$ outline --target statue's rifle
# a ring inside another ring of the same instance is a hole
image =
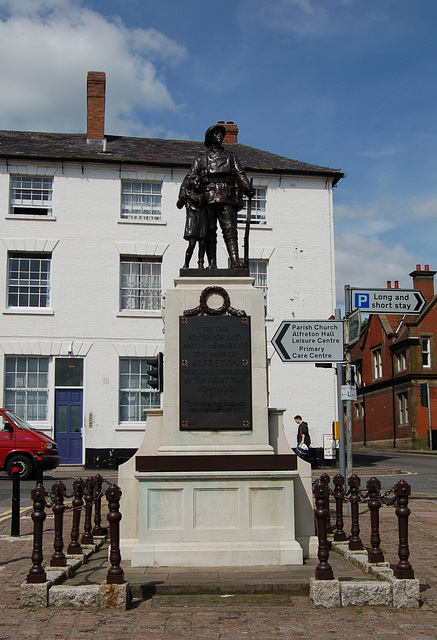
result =
[[[252,197],[253,196],[249,195],[247,205],[247,213],[245,230],[244,239],[244,267],[249,268],[249,235],[251,219]],[[251,192],[253,189],[253,180],[251,177],[250,182]]]

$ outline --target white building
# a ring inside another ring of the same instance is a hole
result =
[[[92,72],[88,77],[88,135],[0,131],[0,279],[3,291],[0,339],[2,405],[12,409],[58,441],[64,463],[86,463],[95,467],[128,458],[139,446],[146,425],[144,408],[156,406],[160,396],[147,386],[147,364],[145,360],[163,350],[162,295],[171,287],[183,264],[186,243],[182,237],[186,215],[175,207],[180,185],[195,156],[204,148],[203,142],[144,139],[104,135],[104,74]],[[238,144],[236,126],[229,122],[226,142],[235,150],[256,190],[250,237],[250,261],[256,284],[266,291],[266,327],[268,344],[283,319],[327,319],[334,313],[335,299],[332,189],[344,174],[337,170],[311,165]],[[313,446],[322,447],[322,434],[331,432],[331,422],[337,418],[334,370],[315,368],[314,364],[283,364],[270,345],[268,352],[271,407],[286,408],[284,423],[289,442],[294,446],[296,426],[292,418],[298,412],[309,422]],[[219,232],[218,267],[227,267],[227,254]]]

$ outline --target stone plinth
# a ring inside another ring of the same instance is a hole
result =
[[[297,471],[251,471],[241,472],[226,472],[188,472],[136,474],[139,484],[139,532],[137,544],[133,547],[131,561],[133,566],[234,566],[303,564],[303,549],[295,539],[294,482],[297,477]]]
[[[119,468],[118,483],[122,490],[121,550],[124,559],[130,559],[133,566],[241,566],[303,564],[303,557],[315,556],[317,547],[313,520],[310,465],[296,459],[283,434],[282,409],[268,410],[267,364],[264,299],[262,292],[254,288],[252,277],[179,277],[165,296],[164,390],[161,410],[147,411],[147,425],[143,442],[135,456]],[[245,407],[242,420],[228,413],[235,407]],[[192,397],[193,402],[185,416],[180,407],[189,405]],[[195,373],[188,375],[181,367],[192,367]],[[284,467],[279,464],[279,458],[285,458]],[[214,347],[207,345],[208,340],[214,340]],[[238,374],[240,364],[246,369]],[[258,459],[259,463],[249,463],[251,459]],[[205,348],[197,347],[203,341]]]

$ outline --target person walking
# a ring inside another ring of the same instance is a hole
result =
[[[301,415],[297,415],[293,418],[298,426],[297,437],[297,441],[296,454],[301,458],[307,462],[310,462],[310,456],[309,447],[311,443],[311,439],[309,434],[309,430],[308,423],[303,421]]]

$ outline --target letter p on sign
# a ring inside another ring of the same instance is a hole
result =
[[[367,293],[355,293],[355,297],[354,304],[355,308],[369,308],[370,299],[370,295]]]

